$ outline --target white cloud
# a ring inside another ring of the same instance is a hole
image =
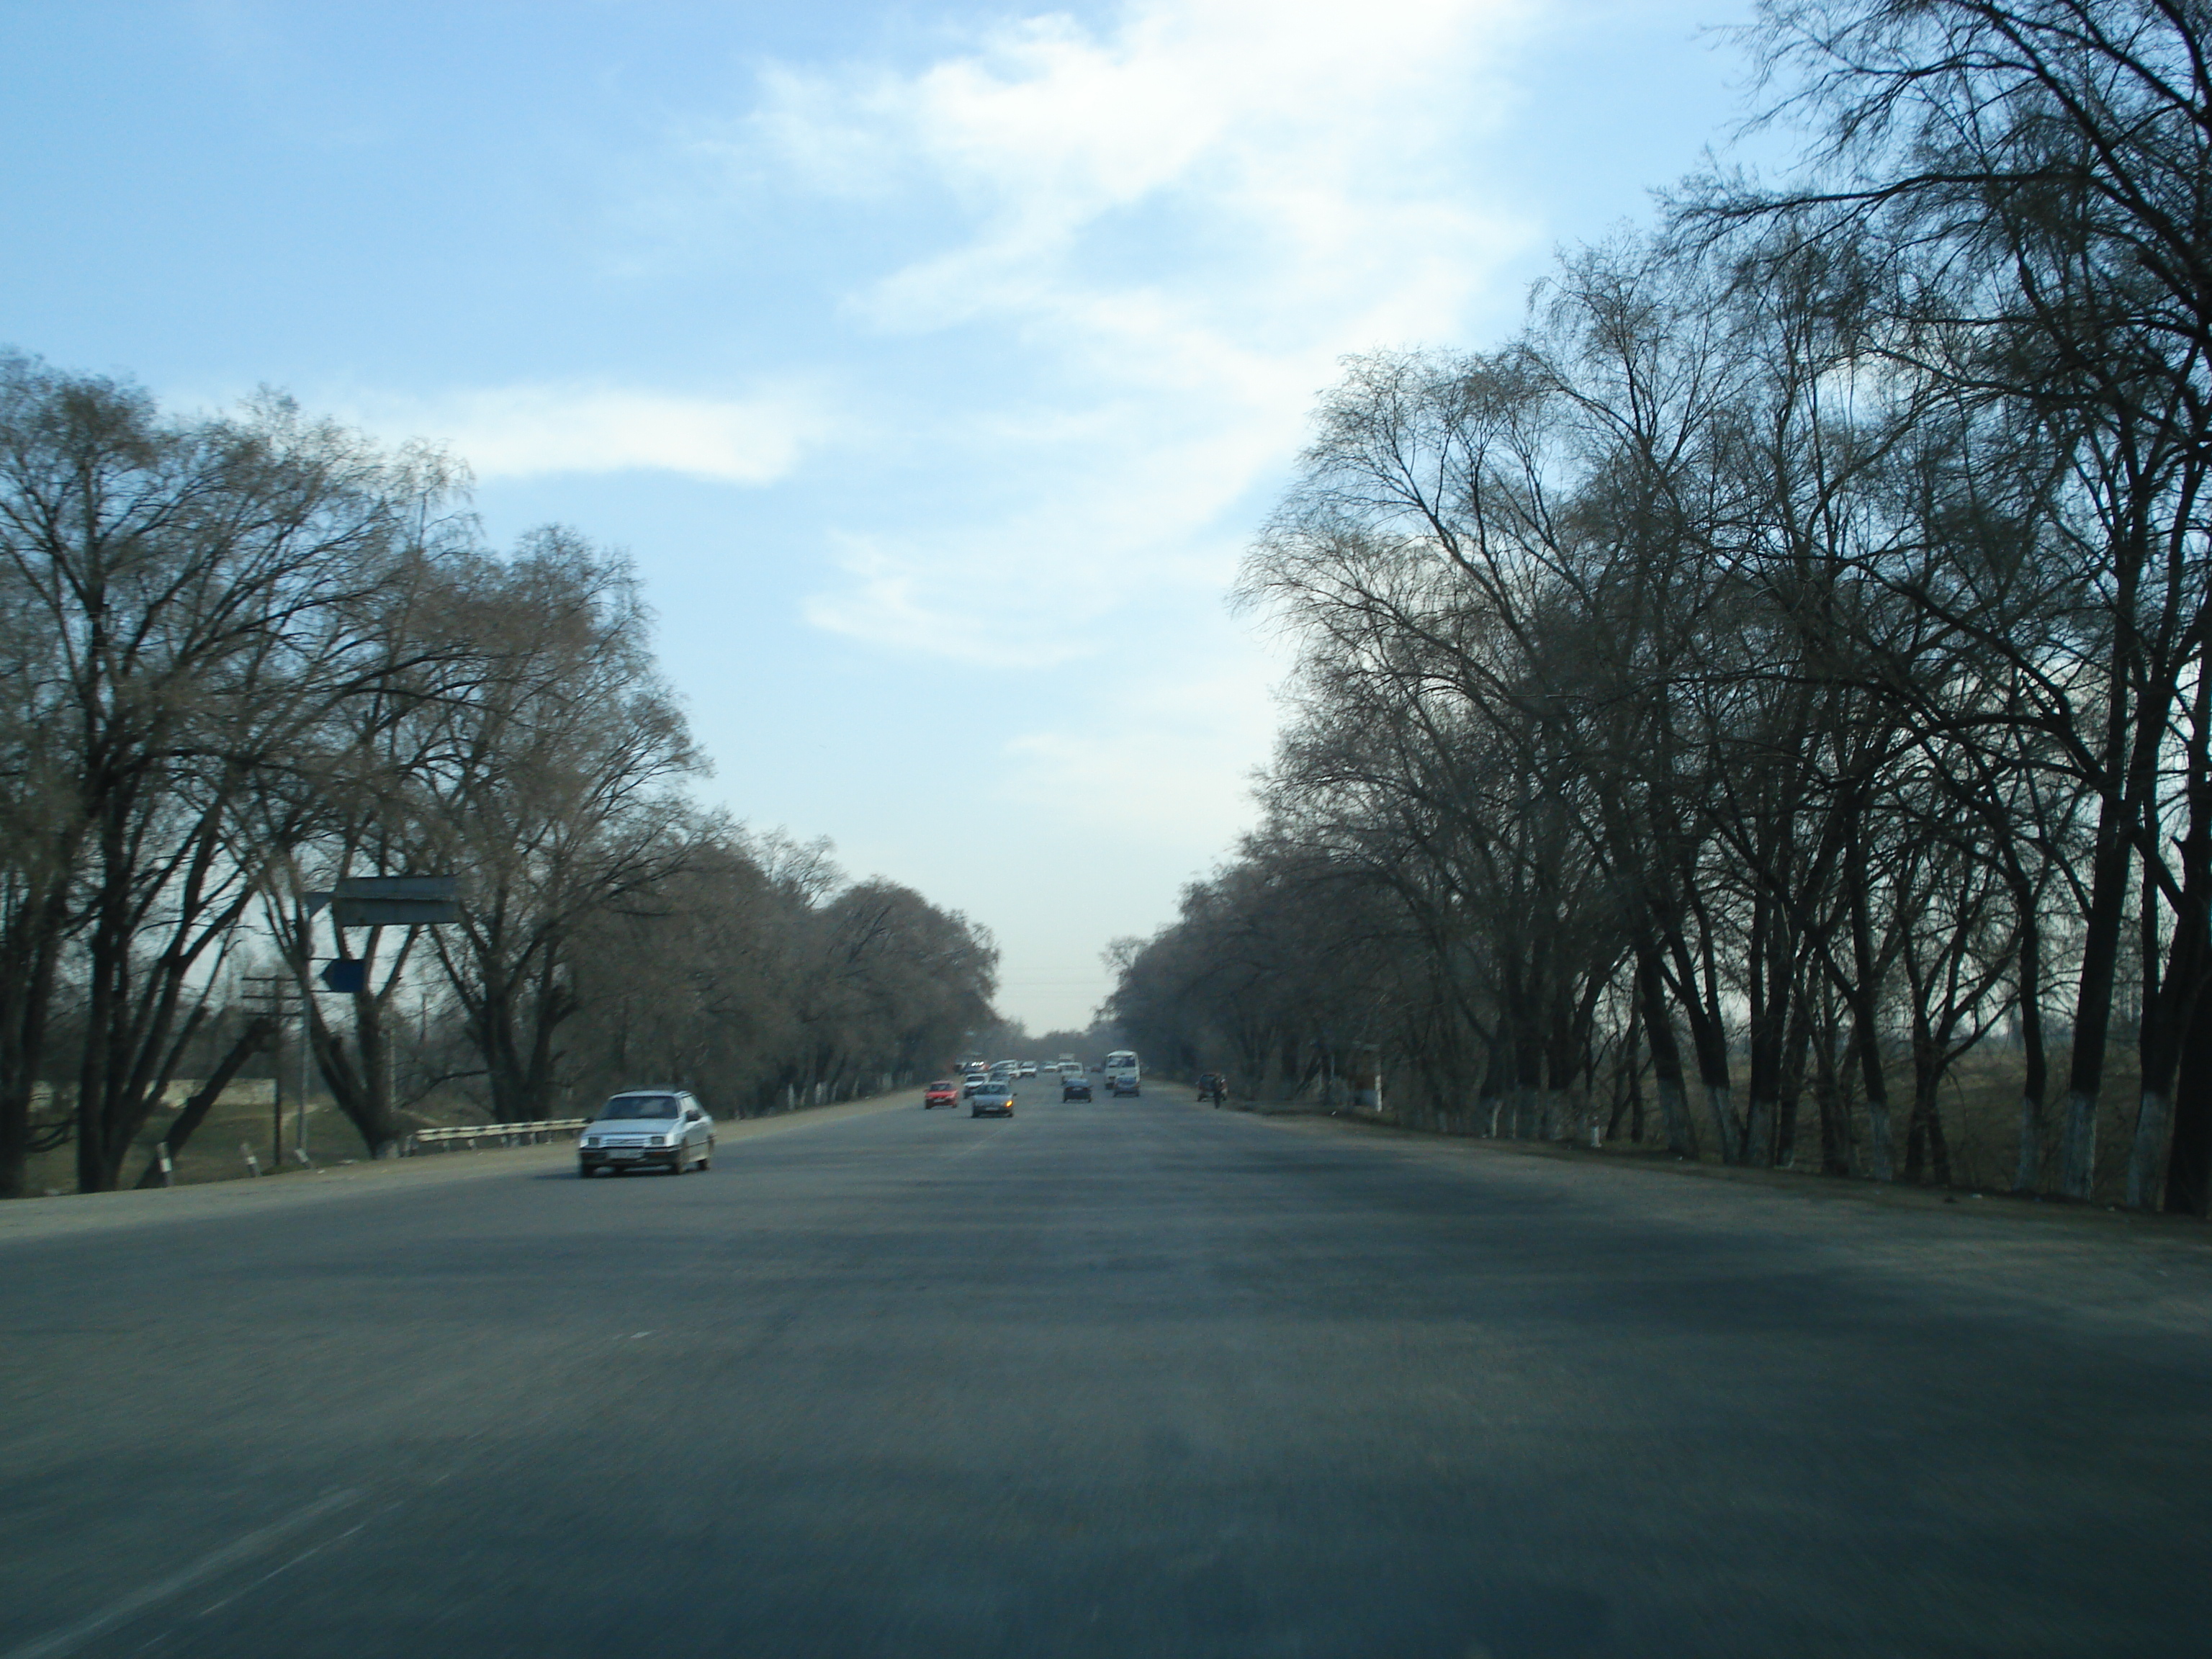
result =
[[[998,362],[1027,366],[950,388],[925,422],[943,467],[1025,477],[1030,499],[1003,490],[968,524],[917,535],[878,532],[841,547],[845,580],[808,606],[817,626],[902,644],[988,608],[1032,622],[1139,598],[1161,583],[1220,588],[1249,524],[1226,519],[1295,453],[1312,399],[1345,352],[1455,337],[1534,232],[1484,211],[1474,184],[1474,143],[1504,100],[1495,65],[1534,9],[1523,0],[1137,0],[1097,30],[1054,13],[997,27],[963,50],[912,70],[777,69],[763,80],[761,106],[728,148],[738,171],[753,179],[770,163],[800,191],[884,206],[937,208],[932,247],[909,243],[855,280],[845,300],[853,319],[884,335],[982,329]]]
[[[766,485],[790,474],[808,451],[829,436],[832,424],[819,399],[802,389],[770,389],[744,398],[719,398],[586,384],[526,384],[452,392],[429,399],[356,399],[353,416],[373,429],[432,439],[449,446],[483,479],[507,479],[556,474],[659,471],[740,485]]]
[[[1113,30],[1095,36],[1063,16],[1041,16],[997,31],[971,52],[910,75],[837,82],[785,76],[774,84],[762,127],[809,176],[854,185],[901,178],[940,189],[969,222],[959,246],[908,264],[876,283],[861,301],[885,325],[929,328],[993,312],[1031,313],[1076,323],[1097,343],[1157,342],[1163,362],[1201,368],[1222,345],[1279,349],[1324,319],[1296,313],[1393,310],[1407,289],[1431,287],[1437,263],[1462,264],[1500,230],[1468,210],[1458,154],[1498,97],[1481,84],[1489,51],[1528,10],[1522,0],[1401,0],[1396,4],[1229,0],[1133,4]]]

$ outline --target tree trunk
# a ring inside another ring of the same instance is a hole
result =
[[[2130,1209],[2153,1209],[2163,1190],[2163,1166],[2171,1142],[2172,1117],[2171,1096],[2166,1090],[2145,1087],[2139,1091],[2136,1123],[2130,1149],[2124,1202]]]
[[[1690,1026],[1695,1054],[1723,1163],[1731,1164],[1740,1162],[1741,1132],[1734,1113],[1734,1091],[1729,1070],[1726,1036],[1717,1007],[1709,1007],[1698,994],[1697,975],[1684,938],[1677,932],[1670,936],[1670,951],[1675,959],[1684,1015]]]
[[[1889,1182],[1894,1178],[1894,1159],[1891,1115],[1876,1034],[1868,1016],[1855,1017],[1853,1042],[1861,1068],[1862,1086],[1865,1089],[1869,1131],[1868,1158],[1869,1174],[1877,1182]]]
[[[2012,1190],[2023,1194],[2035,1191],[2041,1179],[2048,1060],[2041,1022],[2041,940],[2034,899],[2022,875],[2015,872],[2015,903],[2020,922],[2019,968],[2021,1034],[2023,1049],[2023,1076],[2017,1165]]]
[[[1847,1176],[1850,1172],[1850,1124],[1836,1058],[1836,1036],[1832,1021],[1825,1021],[1815,1053],[1815,1091],[1820,1132],[1820,1172],[1826,1176]]]
[[[2165,1170],[2172,1141],[2172,1084],[2197,1004],[2203,999],[2208,963],[2208,898],[2212,898],[2212,805],[2201,784],[2192,790],[2191,818],[2180,846],[2183,880],[2170,949],[2155,998],[2148,995],[2140,1048],[2142,1091],[2129,1168],[2126,1201],[2130,1208],[2148,1209],[2160,1205],[2166,1186]],[[2156,970],[2155,922],[2146,926],[2146,975]],[[2197,714],[2200,732],[2212,724],[2212,712],[2204,706],[2212,684],[2200,689]],[[2142,905],[2145,916],[2155,918],[2154,885],[2146,874]],[[2195,771],[2203,769],[2201,739],[2191,747]]]
[[[1698,1147],[1688,1108],[1680,1054],[1669,1015],[1656,948],[1647,941],[1639,941],[1637,950],[1639,993],[1644,1002],[1644,1030],[1652,1054],[1656,1095],[1670,1152],[1685,1158],[1698,1158]]]
[[[2199,994],[2191,1011],[2173,1095],[2175,1113],[2172,1148],[2167,1162],[2163,1207],[2169,1213],[2212,1216],[2212,995]]]
[[[2127,810],[2118,789],[2107,788],[2101,799],[2093,860],[2091,894],[2085,921],[2069,1079],[2061,1133],[2059,1190],[2065,1196],[2086,1200],[2094,1190],[2097,1114],[2130,860],[2124,823]]]
[[[1783,908],[1762,892],[1753,915],[1752,948],[1747,975],[1753,998],[1748,1036],[1748,1105],[1745,1132],[1744,1161],[1771,1168],[1778,1160],[1784,1060],[1796,1014],[1792,989],[1790,951],[1782,926]]]
[[[1803,987],[1793,997],[1778,1095],[1772,1164],[1778,1168],[1794,1167],[1798,1115],[1803,1091],[1811,1039],[1811,996]]]
[[[1940,1115],[1939,1092],[1943,1069],[1941,1049],[1926,1026],[1924,1016],[1916,1011],[1914,1052],[1914,1093],[1908,1126],[1905,1180],[1918,1182],[1924,1166],[1929,1169],[1936,1185],[1948,1187],[1953,1181],[1948,1149]]]
[[[1628,1025],[1622,1045],[1620,1063],[1616,1073],[1614,1096],[1605,1133],[1607,1141],[1618,1139],[1622,1116],[1632,1103],[1635,1109],[1632,1139],[1641,1141],[1642,1103],[1638,1081],[1638,1013],[1632,1002]]]
[[[1844,858],[1854,979],[1850,995],[1854,1043],[1860,1066],[1869,1121],[1869,1171],[1876,1182],[1888,1182],[1893,1178],[1893,1158],[1888,1097],[1881,1052],[1878,1024],[1880,991],[1871,938],[1866,858],[1856,807],[1853,807]]]
[[[0,962],[0,1200],[24,1196],[27,1183],[27,1159],[33,1151],[32,1122],[33,1097],[46,1059],[48,1032],[65,920],[65,895],[56,882],[46,891],[26,883],[7,895],[9,908],[4,962]]]
[[[165,1133],[161,1144],[172,1158],[184,1149],[222,1095],[250,1058],[268,1049],[276,1034],[276,1024],[273,1017],[260,1015],[252,1018],[199,1090],[189,1098]],[[161,1158],[158,1153],[148,1164],[135,1185],[140,1190],[161,1185]]]

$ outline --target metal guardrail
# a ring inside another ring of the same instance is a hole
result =
[[[575,1117],[571,1119],[422,1129],[411,1133],[403,1145],[402,1156],[415,1156],[428,1149],[444,1150],[465,1142],[469,1151],[476,1151],[480,1140],[507,1146],[542,1143],[555,1134],[580,1132],[591,1120]]]

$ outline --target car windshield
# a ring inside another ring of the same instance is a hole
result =
[[[599,1115],[601,1120],[633,1119],[666,1119],[678,1115],[677,1097],[664,1095],[618,1096],[608,1102]]]

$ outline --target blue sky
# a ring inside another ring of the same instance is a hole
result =
[[[1650,190],[1689,170],[1742,112],[1743,62],[1700,27],[1742,21],[1750,0],[1209,0],[1057,7],[534,0],[532,3],[4,0],[0,339],[70,368],[127,373],[175,405],[214,408],[267,384],[386,435],[438,438],[469,462],[491,538],[559,520],[634,555],[659,614],[662,659],[717,768],[698,792],[757,825],[830,837],[848,871],[900,879],[991,927],[1005,950],[1005,1009],[1037,1028],[1083,1021],[1108,986],[1098,953],[1110,937],[1152,932],[1249,821],[1249,775],[1268,755],[1281,660],[1221,599],[1242,550],[1286,478],[1313,399],[1345,353],[1391,345],[1483,345],[1510,331],[1553,248],[1647,216]]]

